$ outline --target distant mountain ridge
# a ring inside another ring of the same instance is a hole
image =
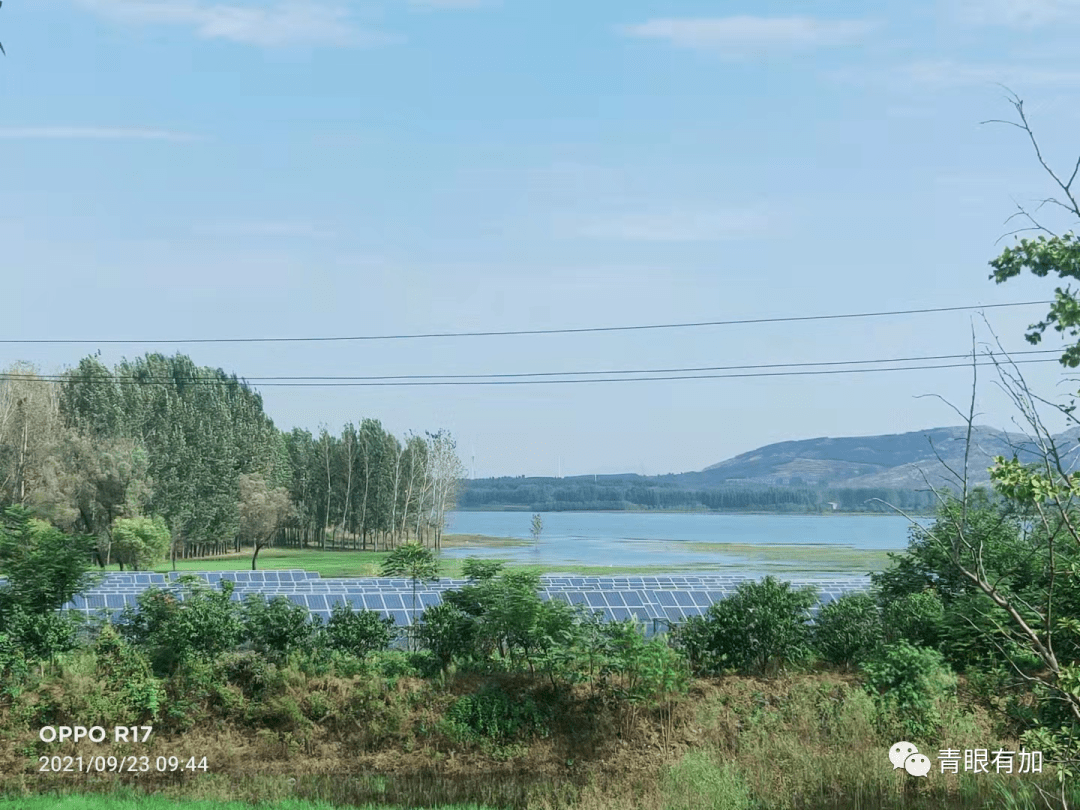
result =
[[[699,472],[670,476],[681,484],[705,487],[742,482],[749,484],[780,486],[924,488],[928,483],[935,487],[954,484],[956,480],[947,469],[963,471],[967,428],[961,426],[934,428],[906,433],[863,437],[820,438],[782,442],[765,446],[712,465]],[[989,484],[988,469],[997,455],[1011,458],[1015,452],[1022,461],[1035,461],[1034,446],[1028,437],[977,425],[972,431],[972,445],[967,464],[970,485]],[[1069,460],[1077,460],[1077,428],[1054,437],[1059,450]]]

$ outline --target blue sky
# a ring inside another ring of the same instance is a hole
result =
[[[153,339],[359,335],[585,327],[794,316],[1046,300],[1054,285],[1026,277],[998,287],[986,278],[1012,211],[1054,192],[1018,129],[978,123],[1012,114],[999,82],[1021,95],[1050,162],[1064,170],[1080,153],[1080,0],[1021,0],[852,3],[505,0],[357,0],[337,3],[174,0],[9,0],[0,11],[0,150],[0,237],[4,303],[0,339]],[[311,429],[375,416],[391,431],[450,429],[477,475],[556,473],[666,472],[696,469],[764,444],[787,439],[900,432],[959,421],[934,395],[966,403],[971,374],[956,369],[825,376],[501,387],[259,388],[278,427]],[[98,349],[109,364],[154,348],[244,376],[508,373],[836,361],[964,353],[970,350],[971,312],[900,317],[598,334],[350,343],[0,345],[0,367],[24,359],[51,373]],[[1027,349],[1021,334],[1044,310],[1030,307],[986,312],[1007,349]],[[979,402],[983,423],[1007,428],[1014,414],[985,376]],[[1032,385],[1050,397],[1066,392],[1059,366],[1026,365]]]

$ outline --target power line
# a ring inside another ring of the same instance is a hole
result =
[[[841,314],[744,319],[700,322],[552,329],[458,332],[347,336],[244,338],[211,338],[164,340],[159,339],[143,340],[115,339],[100,340],[78,339],[0,339],[0,344],[40,345],[45,344],[183,344],[232,343],[378,341],[448,338],[572,334],[696,328],[720,326],[848,319],[964,311],[1053,304],[1049,300],[1011,303]]]
[[[734,365],[720,366],[642,369],[615,369],[553,372],[459,374],[336,376],[267,376],[238,378],[237,383],[254,384],[284,381],[318,381],[322,382],[420,380],[468,380],[557,377],[644,374],[679,374],[720,371],[733,371],[830,366],[841,366],[949,360],[972,357],[969,352],[960,354],[838,361]],[[101,382],[148,384],[173,384],[175,378],[144,375],[120,380],[115,377],[102,378]],[[0,374],[0,379],[18,379],[30,381],[64,382],[72,378],[65,374],[49,375],[17,374]],[[1059,349],[1013,351],[1010,355],[1034,355],[1059,354]],[[232,384],[231,380],[212,379],[196,380],[184,384]],[[96,382],[93,378],[81,378],[75,377],[80,382]]]
[[[583,379],[441,380],[421,380],[346,382],[347,381],[264,383],[260,387],[291,387],[314,388],[355,387],[430,386],[489,386],[578,384],[685,380],[700,379],[725,379],[825,375],[965,368],[976,366],[995,365],[993,361],[986,362],[870,368],[857,368],[739,373],[735,374],[695,374],[642,377],[591,378]],[[78,380],[85,383],[127,386],[148,384],[166,385],[175,384],[174,380],[168,379],[142,381],[134,379],[121,380],[98,378]],[[183,380],[184,386],[219,385],[239,385],[247,383],[239,380],[235,383],[225,380],[195,380]],[[1058,358],[1011,360],[1015,364],[1060,362]],[[36,381],[57,384],[64,383],[65,379],[51,378],[47,379],[37,378]],[[0,379],[9,378],[9,375],[0,375]]]

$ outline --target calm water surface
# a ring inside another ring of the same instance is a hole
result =
[[[763,574],[780,564],[790,566],[796,558],[784,559],[782,549],[768,550],[767,546],[835,547],[836,552],[843,549],[903,551],[907,544],[910,523],[902,517],[842,515],[810,516],[595,512],[542,512],[543,530],[537,546],[496,549],[447,548],[443,553],[449,557],[496,556],[520,562],[565,563],[632,566],[666,564],[713,564],[725,568],[739,567]],[[531,541],[531,514],[520,512],[454,512],[449,516],[447,533],[519,538]],[[753,554],[751,550],[690,550],[693,543],[727,543],[763,547],[762,555]]]

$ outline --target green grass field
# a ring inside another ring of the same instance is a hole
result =
[[[269,803],[252,804],[236,802],[217,802],[205,800],[178,800],[146,795],[118,797],[87,795],[54,796],[0,797],[0,810],[334,810],[332,805],[291,800]],[[442,805],[440,810],[488,810],[478,805]],[[402,808],[385,805],[358,805],[353,810],[404,810]]]
[[[717,552],[718,558],[716,563],[694,563],[641,566],[512,563],[514,568],[541,574],[557,573],[587,575],[643,574],[727,570],[756,566],[780,575],[814,573],[859,574],[883,570],[888,566],[887,552],[828,546],[778,545],[763,546],[735,543],[661,542],[656,545],[666,553],[693,552]],[[317,572],[323,577],[378,577],[380,568],[389,553],[366,551],[321,551],[317,549],[268,549],[261,550],[257,560],[258,570],[302,569]],[[176,571],[251,570],[251,553],[249,549],[240,553],[200,559],[177,560]],[[512,538],[499,538],[476,535],[446,535],[443,540],[444,548],[510,548],[530,545],[531,541]],[[442,558],[440,562],[440,577],[445,578],[463,578],[463,559]],[[173,570],[170,561],[154,568],[161,573]],[[728,555],[733,555],[748,562],[731,563]],[[112,564],[107,570],[117,571],[120,567]]]

